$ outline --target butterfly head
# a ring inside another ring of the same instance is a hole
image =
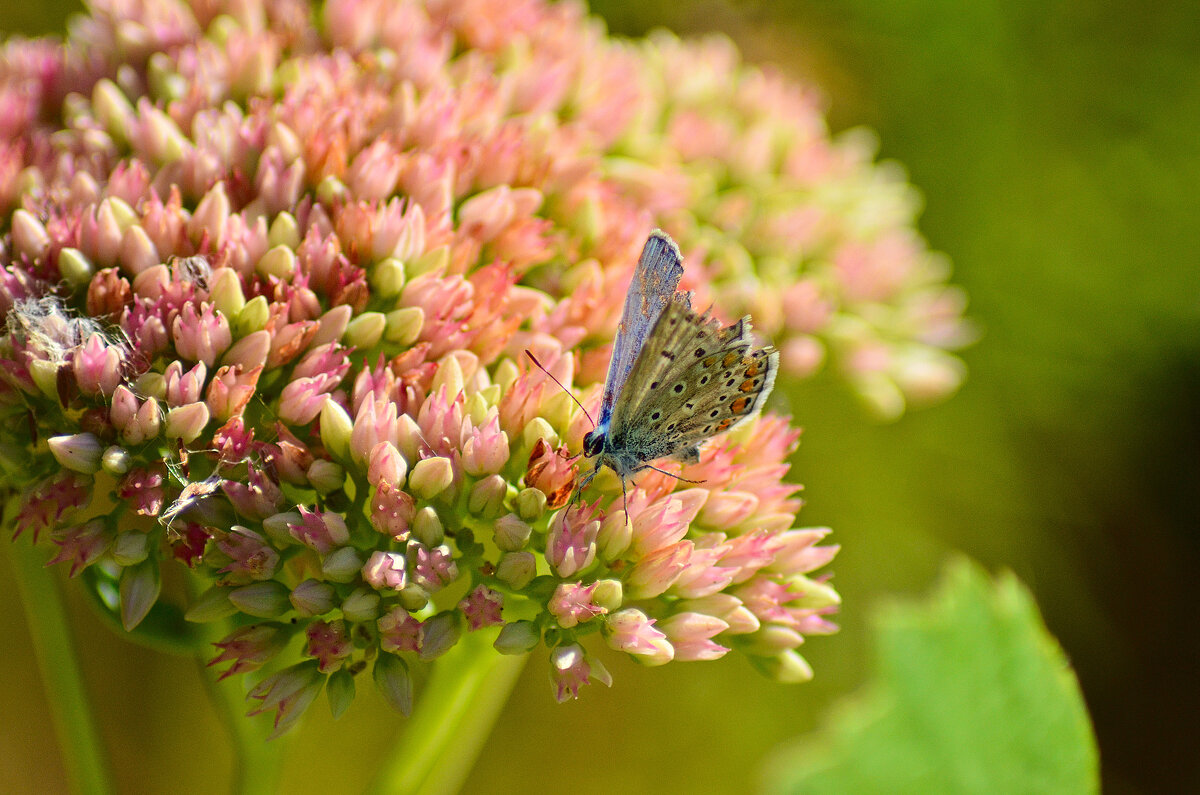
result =
[[[596,428],[584,435],[583,444],[583,452],[585,456],[592,457],[599,455],[602,451],[604,446],[605,432],[600,428]]]

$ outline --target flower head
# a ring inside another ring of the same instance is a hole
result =
[[[610,676],[582,647],[589,634],[649,665],[738,653],[788,661],[805,635],[830,632],[839,597],[820,571],[837,549],[819,544],[826,531],[794,528],[801,503],[785,476],[799,434],[771,413],[710,441],[693,464],[640,474],[623,503],[618,484],[600,477],[574,505],[585,416],[546,374],[529,366],[522,351],[533,350],[556,380],[596,403],[632,269],[648,230],[659,224],[681,242],[688,264],[683,285],[729,320],[748,312],[796,377],[831,365],[884,415],[954,390],[962,367],[947,351],[967,340],[961,296],[911,227],[916,201],[906,183],[874,164],[871,143],[860,136],[829,137],[813,91],[744,64],[725,39],[686,43],[664,34],[636,43],[614,43],[576,4],[333,0],[314,13],[306,5],[247,2],[215,25],[207,4],[104,4],[61,43],[12,41],[1,46],[0,191],[0,311],[7,317],[0,366],[0,483],[20,495],[15,531],[47,536],[73,574],[95,564],[131,572],[121,616],[135,625],[157,597],[158,567],[179,566],[216,600],[192,616],[243,614],[242,628],[217,645],[228,676],[279,663],[250,693],[286,730],[327,683],[368,667],[388,702],[407,710],[412,694],[408,669],[446,653],[466,631],[498,632],[506,652],[550,646],[557,699]]]

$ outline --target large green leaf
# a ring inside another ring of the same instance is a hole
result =
[[[1078,684],[1060,648],[1045,629],[1031,595],[1012,574],[1003,574],[993,583],[976,565],[962,559],[950,565],[939,589],[926,604],[890,607],[876,621],[877,677],[866,691],[835,714],[821,733],[775,759],[770,778],[769,792],[810,793],[1085,793],[1098,791],[1098,753]]]

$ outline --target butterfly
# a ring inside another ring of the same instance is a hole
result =
[[[682,256],[676,243],[662,230],[653,231],[644,246],[626,296],[603,393],[599,420],[583,441],[583,455],[597,458],[595,468],[581,479],[577,496],[605,465],[618,474],[626,497],[626,479],[648,468],[684,480],[653,465],[660,458],[673,458],[689,464],[699,461],[699,446],[715,435],[730,430],[758,413],[774,386],[780,354],[771,346],[754,349],[749,315],[725,328],[707,312],[701,316],[691,309],[691,293],[676,291],[683,273]]]

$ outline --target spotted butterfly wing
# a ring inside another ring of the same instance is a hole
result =
[[[614,412],[610,434],[618,474],[627,475],[658,458],[670,456],[686,461],[698,460],[698,446],[713,435],[724,432],[758,413],[774,385],[778,364],[778,352],[770,347],[753,349],[748,316],[725,328],[711,317],[695,314],[684,300],[672,300],[657,320],[631,370],[627,386]]]

